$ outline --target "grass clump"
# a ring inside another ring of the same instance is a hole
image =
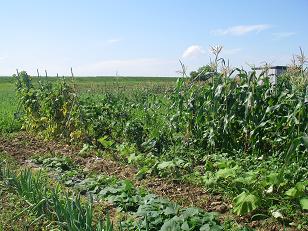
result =
[[[96,224],[93,223],[93,208],[92,201],[82,201],[79,194],[71,195],[67,192],[63,192],[59,187],[52,189],[48,187],[46,179],[40,172],[34,173],[28,169],[22,170],[18,173],[17,173],[6,166],[2,164],[1,166],[1,174],[0,176],[1,180],[5,186],[12,189],[27,202],[28,207],[22,211],[14,218],[16,219],[24,213],[30,211],[36,216],[35,222],[46,217],[47,220],[54,221],[62,229],[72,231],[82,230],[87,231],[97,230],[98,231],[107,231],[114,230],[108,217],[106,222],[102,222],[100,221]]]

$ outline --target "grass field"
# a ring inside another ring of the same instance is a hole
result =
[[[14,119],[14,113],[17,112],[18,108],[18,103],[14,87],[14,82],[12,78],[6,77],[0,77],[0,132],[7,132],[14,131],[20,128],[20,124]]]

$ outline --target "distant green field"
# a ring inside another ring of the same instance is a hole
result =
[[[86,91],[90,92],[113,91],[125,91],[135,89],[149,89],[154,90],[153,89],[163,90],[169,88],[175,84],[177,78],[167,77],[77,77],[73,79],[77,82],[76,83],[77,89],[82,92]],[[66,77],[69,78],[71,77]]]
[[[20,127],[19,123],[15,120],[14,119],[14,114],[17,110],[18,104],[14,90],[14,83],[12,78],[1,77],[0,80],[0,132],[6,132],[13,131],[19,128]]]
[[[169,89],[175,84],[177,77],[109,77],[74,77],[73,82],[74,80],[77,90],[84,96],[90,96],[95,94],[96,96],[102,92],[110,91],[129,92],[133,89],[150,89],[155,91],[159,93]],[[0,132],[9,132],[20,129],[20,124],[14,117],[14,113],[18,112],[18,100],[17,100],[14,88],[14,79],[11,77],[0,77]],[[47,81],[55,81],[59,78],[53,77],[47,77]],[[69,81],[73,79],[69,77],[63,77]],[[34,82],[36,82],[37,77],[33,77]],[[44,80],[46,80],[46,77],[40,77]]]

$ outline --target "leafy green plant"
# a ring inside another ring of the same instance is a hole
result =
[[[181,209],[178,205],[171,203],[166,200],[159,198],[154,195],[149,194],[144,198],[144,202],[140,206],[137,211],[137,215],[148,218],[143,220],[139,223],[139,227],[148,227],[148,230],[208,230],[223,230],[219,224],[216,219],[216,215],[212,213],[205,213],[201,210],[196,208],[191,208]]]
[[[145,134],[144,127],[141,122],[135,121],[128,121],[126,125],[124,131],[125,136],[128,142],[133,143],[134,143],[140,148],[142,143],[144,142],[144,138]]]
[[[298,198],[302,196],[304,196],[306,187],[307,187],[308,183],[308,181],[303,181],[305,182],[300,182],[296,183],[295,187],[293,187],[286,191],[285,194],[291,198]]]
[[[243,215],[248,213],[251,212],[259,207],[260,199],[256,196],[253,194],[245,192],[243,192],[236,197],[234,199],[235,204],[234,211],[237,215]]]
[[[127,180],[121,180],[103,175],[95,175],[87,176],[80,181],[68,185],[73,187],[82,194],[90,194],[96,199],[106,199],[120,211],[130,212],[137,219],[122,221],[120,225],[121,229],[133,230],[137,229],[142,230],[168,230],[170,226],[188,228],[191,230],[198,230],[201,228],[205,230],[221,230],[221,227],[216,219],[216,215],[212,213],[206,213],[200,209],[194,208],[188,208],[184,209],[176,204],[152,194],[150,194],[141,188],[137,189],[133,184],[133,183]],[[89,212],[85,211],[85,216],[81,216],[73,218],[74,212],[70,209],[82,210],[79,194],[77,196],[73,201],[68,200],[68,196],[63,202],[65,206],[63,210],[60,205],[56,207],[60,210],[56,212],[58,217],[64,217],[58,220],[68,220],[62,225],[70,226],[92,219]],[[62,203],[60,199],[56,198],[54,199],[54,204]],[[57,174],[64,174],[66,173],[57,171]],[[67,222],[76,222],[71,224]],[[53,193],[58,194],[55,190]],[[55,168],[50,170],[56,170]]]
[[[114,184],[115,180],[114,178],[103,175],[98,175],[96,176],[89,176],[80,181],[73,185],[76,188],[83,194],[87,193],[96,194],[100,192],[103,188],[110,184]]]
[[[129,211],[136,211],[143,197],[146,193],[143,191],[137,190],[130,181],[126,180],[125,180],[117,182],[115,185],[105,187],[98,193],[100,197],[106,198],[112,203],[118,206],[120,210]]]
[[[300,203],[303,210],[308,210],[308,198],[302,198],[301,200],[300,198]]]
[[[175,176],[175,177],[179,177],[184,174],[182,173],[192,165],[190,163],[178,158],[173,159],[175,160],[169,161],[164,161],[158,164],[157,166],[158,174],[165,177],[171,174]]]
[[[210,79],[215,74],[214,69],[211,65],[206,65],[201,67],[196,71],[192,71],[190,74],[190,76],[192,79],[193,80],[205,81]]]
[[[63,193],[59,187],[55,189],[51,189],[47,187],[47,183],[40,173],[33,173],[28,169],[23,170],[18,174],[7,167],[1,165],[1,179],[10,187],[16,190],[17,193],[28,201],[31,206],[22,212],[25,212],[29,209],[35,211],[39,219],[45,216],[50,220],[55,220],[63,229],[71,231],[78,231],[80,230],[91,231],[95,230],[100,231],[113,230],[110,220],[106,220],[103,224],[100,220],[95,228],[93,225],[93,212],[92,201],[90,198],[90,202],[82,202],[79,194],[71,196],[67,192],[64,197],[61,194]]]
[[[98,139],[98,141],[103,147],[107,149],[111,147],[114,143],[113,141],[108,140],[108,136],[106,135]]]

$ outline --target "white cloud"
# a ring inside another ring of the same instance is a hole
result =
[[[190,58],[197,57],[205,53],[204,49],[201,46],[197,45],[191,45],[193,46],[189,46],[184,52],[183,51],[182,58]]]
[[[244,35],[251,32],[255,32],[258,33],[264,30],[271,28],[271,25],[267,24],[258,24],[254,25],[240,25],[231,27],[224,29],[219,29],[212,31],[213,34],[218,35],[230,35],[239,36]]]
[[[112,44],[120,42],[122,39],[118,38],[115,38],[107,40],[107,43]]]
[[[280,32],[276,33],[273,33],[274,38],[276,39],[280,39],[290,37],[296,34],[295,32]]]
[[[89,75],[112,75],[112,76],[117,74],[121,76],[175,76],[179,65],[177,60],[167,60],[152,58],[138,58],[136,59],[129,59],[107,60],[103,60],[95,62],[90,64],[84,65],[74,68],[76,75],[84,75],[82,76]]]

